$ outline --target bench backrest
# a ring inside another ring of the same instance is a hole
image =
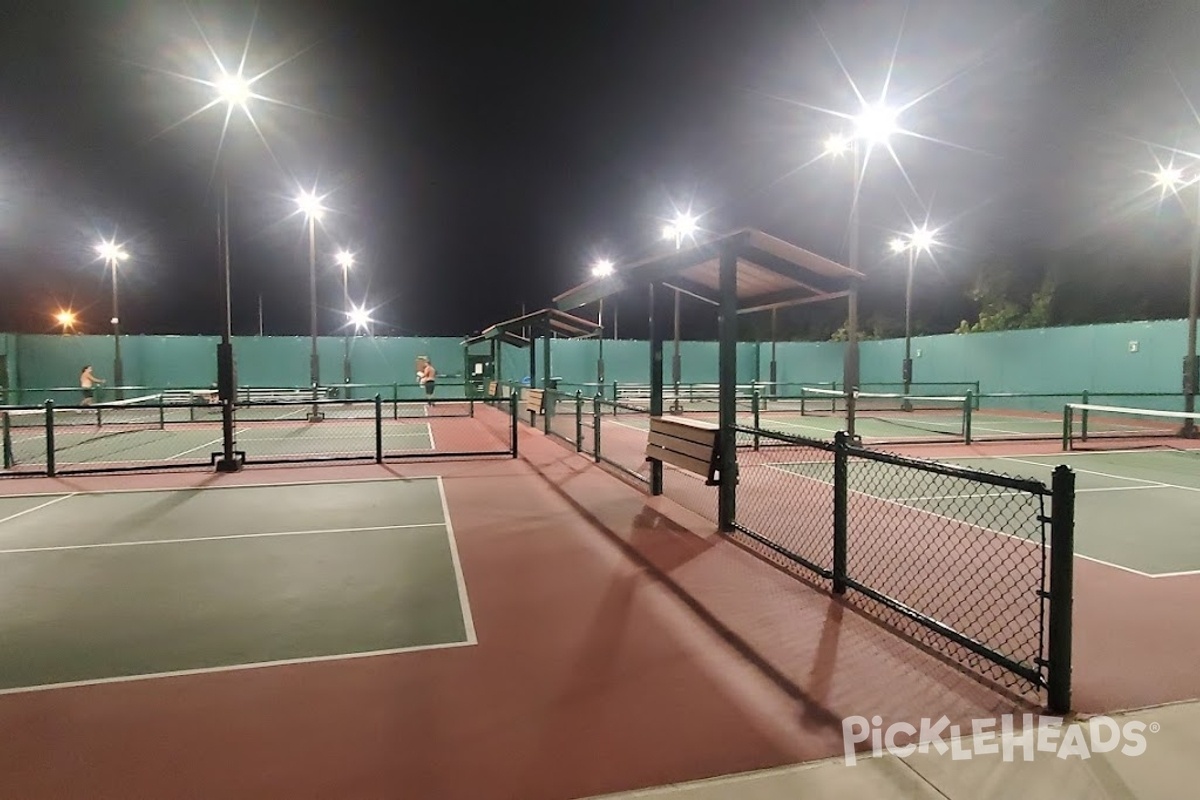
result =
[[[524,408],[528,411],[534,413],[541,413],[544,407],[544,390],[530,388],[525,391],[523,400]]]
[[[716,485],[719,469],[718,452],[719,426],[708,422],[667,416],[669,417],[651,417],[649,436],[646,451],[646,458],[663,462],[704,477],[708,485]]]

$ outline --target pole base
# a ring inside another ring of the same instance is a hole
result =
[[[1192,439],[1200,438],[1200,429],[1198,429],[1194,421],[1188,420],[1184,422],[1179,434],[1181,438]]]
[[[325,415],[318,411],[310,411],[306,418],[308,422],[313,423],[324,421]]]
[[[242,469],[243,465],[239,459],[229,459],[221,458],[216,463],[215,468],[218,473],[231,473],[238,472]]]

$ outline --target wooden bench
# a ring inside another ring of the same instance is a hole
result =
[[[214,404],[218,403],[218,392],[214,389],[169,389],[161,392],[162,403],[166,405],[181,405]]]
[[[678,417],[665,416],[651,418],[649,436],[645,454],[647,460],[663,462],[703,477],[707,485],[713,486],[718,485],[720,468],[718,446],[720,427],[714,423]]]
[[[242,387],[237,390],[237,399],[240,404],[271,403],[308,401],[314,399],[314,394],[313,389],[285,389]],[[315,400],[326,400],[330,398],[328,387],[319,387],[316,393]]]
[[[529,388],[524,391],[524,395],[522,399],[524,411],[530,415],[530,425],[535,424],[536,417],[544,413],[545,398],[543,389],[539,389]]]

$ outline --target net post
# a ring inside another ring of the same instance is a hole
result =
[[[980,405],[980,396],[981,392],[980,385],[980,381],[977,380],[972,383],[973,395],[975,404],[974,409],[979,411]]]
[[[554,390],[546,387],[543,391],[542,410],[542,428],[544,434],[549,435],[551,428],[551,419],[554,412],[555,404]]]
[[[833,481],[834,485],[833,556],[833,593],[838,594],[845,594],[847,586],[848,500],[848,434],[839,430],[835,435]]]
[[[3,468],[8,469],[14,465],[14,460],[11,437],[11,426],[9,414],[6,412],[0,412],[0,450],[2,450]]]
[[[801,386],[799,391],[800,407],[800,412],[801,416],[807,416],[806,401],[806,386]]]
[[[398,409],[399,407],[399,387],[398,383],[392,383],[392,417],[394,421],[399,419]]]
[[[1073,419],[1073,407],[1069,404],[1064,405],[1062,432],[1062,447],[1063,451],[1070,451],[1072,447]]]
[[[974,393],[968,388],[964,401],[964,406],[963,410],[964,416],[964,436],[965,444],[970,445],[972,442],[972,421],[974,405]]]
[[[1087,441],[1088,437],[1088,411],[1085,407],[1089,402],[1089,392],[1085,390],[1081,394],[1082,399],[1081,402],[1084,407],[1080,409],[1081,435],[1081,441]]]
[[[576,452],[582,452],[582,389],[576,390],[575,405],[575,438]]]
[[[515,392],[510,392],[509,398],[510,424],[510,436],[512,452],[512,456],[514,459],[518,457],[518,438],[519,416],[519,408],[518,404],[519,394]]]
[[[619,391],[618,382],[614,380],[612,385],[613,387],[613,403],[614,401],[613,413],[615,416],[618,412],[618,409],[615,403],[619,402]]]
[[[163,395],[159,394],[157,398],[158,418],[158,428],[161,430],[165,429],[165,407]]]
[[[48,477],[56,477],[55,450],[54,407],[53,400],[45,400],[45,433],[46,455],[46,471]]]
[[[593,399],[593,454],[595,463],[599,463],[601,459],[601,394],[598,393]]]
[[[1063,715],[1070,710],[1071,701],[1073,622],[1073,573],[1075,505],[1075,473],[1065,465],[1060,465],[1053,473],[1050,546],[1050,584],[1049,601],[1047,697],[1049,712]]]
[[[383,442],[382,419],[382,395],[378,393],[374,396],[375,426],[375,455],[376,463],[383,464]]]

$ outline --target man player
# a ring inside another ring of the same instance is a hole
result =
[[[94,401],[95,391],[95,385],[104,383],[104,381],[93,374],[93,369],[91,365],[86,365],[82,370],[80,376],[80,384],[83,398],[82,405],[92,405]]]
[[[427,405],[432,407],[432,399],[435,388],[436,370],[430,361],[427,356],[422,356],[417,359],[417,375],[419,383],[423,385],[427,399]]]

